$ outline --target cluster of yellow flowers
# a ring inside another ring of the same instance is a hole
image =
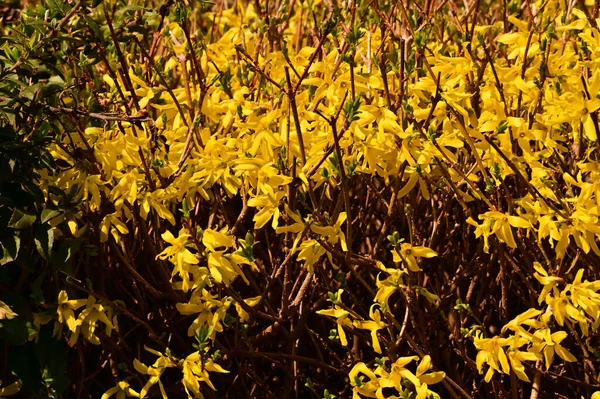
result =
[[[67,292],[63,290],[58,295],[58,305],[56,309],[50,309],[41,313],[34,314],[34,323],[35,330],[29,339],[37,339],[37,333],[42,325],[45,325],[54,319],[54,331],[53,335],[58,338],[62,336],[65,325],[70,335],[68,340],[70,346],[74,346],[82,334],[86,340],[95,345],[100,345],[100,340],[95,332],[99,322],[103,323],[105,327],[105,334],[110,337],[113,330],[118,331],[117,317],[114,308],[99,301],[91,295],[86,299],[69,299]],[[75,312],[80,308],[84,308],[79,313],[76,318]]]
[[[478,370],[482,374],[483,364],[489,364],[484,380],[489,382],[495,372],[509,374],[511,370],[523,381],[531,382],[524,370],[523,361],[544,361],[548,371],[556,355],[568,362],[574,362],[578,360],[560,344],[570,335],[564,330],[553,331],[554,322],[561,327],[572,329],[574,325],[578,324],[584,337],[590,336],[590,330],[597,331],[600,324],[600,286],[600,280],[592,281],[582,281],[584,270],[579,269],[573,282],[566,284],[562,278],[552,276],[536,261],[534,277],[544,286],[538,300],[540,303],[544,302],[548,305],[545,311],[532,308],[517,316],[502,328],[503,333],[509,330],[515,333],[504,337],[483,338],[479,334],[473,342],[479,351],[476,360]],[[565,285],[560,291],[558,285]],[[592,320],[591,326],[588,318]]]
[[[213,390],[215,388],[210,381],[208,372],[213,372],[228,373],[210,359],[204,359],[201,353],[197,352],[192,353],[184,359],[177,359],[168,352],[164,354],[155,350],[145,347],[147,351],[159,357],[152,366],[147,366],[135,359],[134,364],[135,370],[144,375],[148,375],[149,379],[139,393],[132,389],[127,382],[121,381],[114,387],[108,390],[101,398],[106,399],[114,395],[121,397],[136,397],[141,398],[145,397],[149,390],[153,385],[158,384],[162,397],[166,399],[167,397],[164,387],[159,378],[167,368],[177,367],[181,369],[183,374],[182,380],[186,393],[191,397],[203,397],[200,391],[200,381],[207,383]]]
[[[378,365],[373,371],[362,362],[357,363],[352,369],[349,374],[350,379],[353,390],[353,399],[360,399],[359,394],[379,399],[387,397],[383,394],[383,388],[395,388],[398,393],[402,395],[410,394],[413,391],[407,387],[413,386],[416,393],[415,399],[427,399],[434,398],[439,399],[439,395],[428,389],[428,385],[435,384],[443,380],[445,376],[445,372],[433,372],[427,373],[431,365],[431,358],[427,355],[421,359],[414,374],[406,366],[412,362],[420,359],[416,356],[398,358],[393,364],[387,367],[386,363],[389,359],[386,357],[378,360]]]
[[[291,238],[287,254],[303,264],[310,276],[321,259],[338,269],[333,250],[350,257],[352,216],[347,202],[331,216],[319,208],[318,188],[327,198],[343,195],[347,177],[357,174],[377,176],[387,183],[396,175],[402,181],[393,201],[410,196],[429,202],[439,186],[449,187],[464,208],[476,201],[484,211],[467,219],[486,251],[500,244],[515,250],[526,236],[535,234],[540,245],[549,241],[559,261],[571,251],[571,237],[578,250],[599,255],[600,169],[597,161],[600,99],[600,33],[583,11],[558,2],[530,1],[531,14],[543,31],[534,31],[531,24],[508,15],[509,32],[501,22],[472,28],[475,38],[461,46],[433,41],[417,49],[423,68],[410,70],[403,81],[394,70],[372,68],[374,51],[385,39],[382,30],[359,26],[351,63],[344,62],[340,49],[330,46],[274,49],[263,55],[264,39],[255,28],[261,21],[252,3],[238,2],[232,7],[203,17],[216,22],[217,40],[204,46],[197,64],[189,60],[194,51],[179,22],[168,22],[163,31],[171,56],[146,62],[129,58],[128,83],[104,74],[106,100],[119,104],[121,94],[154,117],[142,124],[132,121],[119,123],[119,127],[89,127],[71,138],[75,146],[91,148],[94,162],[42,177],[47,200],[54,201],[51,185],[77,194],[86,213],[100,213],[100,241],[120,243],[137,219],[157,218],[175,226],[178,206],[188,219],[201,200],[219,205],[227,198],[241,197],[245,209],[253,209],[253,231],[270,228]],[[262,297],[240,298],[227,290],[238,277],[249,285],[248,273],[260,270],[252,255],[253,233],[242,240],[235,238],[241,218],[199,230],[185,224],[178,232],[167,230],[161,234],[165,247],[156,257],[172,264],[171,287],[188,296],[188,302],[176,304],[180,315],[196,315],[187,334],[212,342],[222,329],[228,310],[233,304],[241,321],[247,321]],[[530,309],[502,328],[515,334],[486,339],[481,332],[474,340],[479,372],[487,364],[486,382],[496,373],[514,373],[523,381],[530,381],[521,362],[543,360],[549,369],[555,356],[571,362],[577,359],[561,345],[569,333],[553,328],[577,324],[585,336],[600,326],[600,282],[582,282],[582,269],[572,282],[559,289],[565,281],[536,264],[536,279],[544,286],[539,301],[547,303],[547,310]],[[391,318],[389,297],[415,288],[432,302],[440,300],[423,287],[410,286],[405,276],[422,272],[417,259],[439,256],[431,248],[391,236],[393,266],[368,258],[381,271],[367,320],[342,303],[343,288],[331,296],[332,307],[316,312],[335,319],[340,344],[347,347],[346,328],[369,331],[374,352],[385,355],[379,337]],[[362,362],[355,364],[349,375],[354,395],[383,398],[382,389],[413,390],[419,399],[437,395],[428,388],[446,377],[443,372],[427,373],[432,359],[423,356],[414,374],[405,367],[419,357],[401,357],[388,366],[384,357],[374,371]],[[150,378],[139,394],[123,381],[103,395],[144,397],[156,383],[166,399],[160,378],[165,369],[178,366],[183,372],[182,382],[188,395],[200,397],[200,381],[214,389],[208,373],[225,371],[210,357],[208,344],[183,359],[149,349],[158,359],[149,367],[136,360],[134,369]],[[55,335],[67,326],[72,346],[81,334],[94,345],[100,343],[94,332],[99,322],[105,324],[107,336],[117,327],[114,309],[92,298],[69,300],[65,291],[59,293],[57,314],[38,314],[36,327],[55,319]],[[527,195],[502,201],[493,194],[509,181],[526,186]],[[292,44],[300,16],[306,13],[310,2],[299,2],[282,36]],[[85,234],[81,213],[53,219],[53,226],[66,222],[73,237]],[[143,80],[152,63],[158,76],[181,76],[179,86],[170,88],[163,79]],[[563,170],[561,153],[570,151],[577,152],[573,170]],[[72,160],[60,144],[53,145],[52,156],[72,164]],[[395,104],[388,87],[404,87],[403,103]],[[491,58],[489,44],[492,40],[507,57]],[[475,160],[471,170],[462,169],[465,159]],[[479,104],[473,104],[475,83]],[[311,206],[290,207],[292,201]],[[212,84],[205,87],[195,75]]]

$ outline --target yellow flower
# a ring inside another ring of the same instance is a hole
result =
[[[422,358],[422,359],[417,368],[416,372],[416,376],[424,386],[435,384],[438,383],[444,379],[446,375],[444,371],[436,372],[426,373],[429,369],[431,365],[431,358],[428,354]]]
[[[528,352],[517,350],[509,350],[508,353],[508,357],[512,370],[516,375],[520,379],[527,382],[531,382],[525,372],[524,367],[521,361],[535,361],[541,359],[541,356],[535,353]]]
[[[223,247],[227,248],[232,247],[234,243],[233,237],[227,234],[228,228],[224,228],[220,231],[208,229],[204,230],[202,238],[202,242],[210,251],[214,251],[218,248]]]
[[[135,358],[133,363],[134,367],[140,374],[150,375],[150,378],[140,392],[140,398],[144,398],[152,386],[158,383],[161,394],[164,399],[168,399],[163,385],[160,378],[165,370],[170,367],[176,367],[176,364],[167,356],[159,352],[144,346],[147,351],[158,356],[158,358],[153,365],[148,367],[136,359]]]
[[[243,323],[247,322],[249,320],[250,316],[242,307],[239,303],[235,302],[235,308],[238,313],[240,322]],[[253,307],[257,305],[262,297],[263,296],[258,296],[244,299],[245,304],[246,304],[251,307]]]
[[[221,301],[217,299],[218,295],[212,295],[205,289],[194,291],[188,303],[177,303],[176,307],[179,312],[184,315],[190,315],[200,313],[192,323],[188,329],[188,336],[193,336],[199,328],[206,324],[209,328],[208,338],[213,339],[217,332],[223,331],[222,321],[225,317],[228,309],[231,304],[231,300],[225,300]]]
[[[532,308],[519,315],[504,326],[501,330],[503,334],[507,329],[511,330],[515,332],[521,336],[526,337],[530,340],[533,338],[533,335],[525,330],[521,325],[526,325],[530,327],[539,328],[543,327],[543,323],[535,318],[543,312]]]
[[[538,298],[538,303],[542,303],[546,298],[549,293],[557,286],[559,282],[563,281],[563,279],[558,277],[549,276],[548,272],[545,270],[539,262],[534,262],[534,268],[536,271],[533,276],[544,286],[540,295]]]
[[[337,328],[340,339],[342,346],[347,346],[348,343],[345,332],[343,328],[344,326],[353,329],[353,324],[349,316],[350,316],[349,312],[336,305],[335,304],[333,309],[320,310],[316,312],[318,314],[332,317],[336,319]],[[344,290],[340,289],[337,294],[337,301],[341,301],[341,295]]]
[[[91,210],[99,209],[101,205],[101,201],[99,185],[100,186],[107,184],[101,180],[101,175],[89,175],[85,178],[83,194],[82,200],[88,203]],[[89,201],[88,200],[89,197],[91,197]]]
[[[68,295],[65,290],[61,290],[58,296],[58,309],[57,307],[58,321],[60,323],[66,323],[66,324],[70,331],[75,332],[77,325],[76,320],[74,315],[74,311],[86,304],[86,299],[69,300]]]
[[[272,219],[271,227],[277,230],[280,213],[278,205],[285,196],[285,192],[281,190],[276,192],[269,186],[265,186],[265,190],[268,191],[268,194],[262,195],[258,195],[249,199],[248,202],[248,206],[251,207],[262,208],[255,215],[253,219],[255,223],[255,229],[261,229],[268,221]]]
[[[417,376],[405,367],[410,363],[419,359],[417,356],[410,356],[406,357],[400,357],[391,365],[391,369],[389,377],[394,383],[397,389],[401,389],[401,382],[404,377],[408,380],[416,387],[421,385],[421,383]]]
[[[570,319],[582,323],[586,323],[585,314],[581,311],[574,307],[570,301],[570,296],[567,295],[567,291],[565,290],[556,296],[550,295],[546,297],[546,303],[550,306],[550,310],[555,319],[560,326],[564,325],[566,319]]]
[[[380,280],[378,275],[376,283],[378,291],[374,299],[374,301],[382,305],[382,310],[387,311],[389,310],[388,300],[397,290],[405,288],[402,278],[403,275],[408,273],[406,269],[386,268],[381,262],[377,262],[377,267],[381,270],[389,274],[389,276],[384,280]]]
[[[172,273],[172,277],[179,274],[183,281],[182,289],[186,293],[190,287],[190,281],[189,277],[190,269],[190,265],[194,265],[199,263],[199,261],[195,255],[186,248],[190,235],[186,233],[186,229],[181,229],[177,238],[175,238],[171,232],[167,231],[161,235],[164,241],[172,245],[163,250],[160,254],[157,255],[157,259],[168,259],[175,266]]]
[[[350,383],[353,388],[353,399],[360,399],[359,393],[360,394],[370,398],[376,397],[375,393],[380,387],[377,375],[366,366],[362,361],[354,365],[349,374]],[[364,376],[368,377],[368,381],[364,383]]]
[[[248,262],[246,258],[242,256],[234,254],[225,254],[224,251],[216,251],[208,254],[208,268],[212,276],[216,282],[225,284],[227,287],[239,274],[247,284],[250,284],[240,267],[239,264]]]
[[[129,233],[127,226],[118,218],[121,217],[121,213],[122,212],[119,211],[106,215],[102,221],[100,227],[100,238],[101,242],[107,242],[110,232],[116,242],[119,243],[119,234],[124,235]]]
[[[400,247],[400,251],[392,250],[392,253],[394,262],[399,262],[404,261],[408,267],[409,270],[413,272],[418,272],[423,270],[418,266],[416,259],[418,257],[432,258],[437,256],[437,253],[429,248],[422,246],[418,246],[414,247],[410,244],[406,243],[402,243]]]
[[[509,247],[514,248],[517,246],[512,232],[511,227],[524,228],[530,228],[531,224],[524,219],[518,216],[507,215],[503,213],[495,211],[490,211],[478,216],[479,219],[484,221],[489,220],[491,223],[490,231],[486,234],[495,234],[501,242],[506,243]]]
[[[302,237],[303,233],[310,225],[308,222],[304,222],[300,216],[290,209],[286,203],[284,206],[286,214],[295,222],[291,225],[276,228],[276,233],[279,234],[291,232],[297,234],[292,247],[291,252],[294,252],[298,245]]]
[[[506,355],[503,349],[504,346],[510,345],[509,339],[497,337],[489,338],[481,338],[481,333],[474,338],[474,345],[479,351],[476,358],[476,363],[479,373],[482,374],[483,365],[487,363],[489,367],[484,378],[486,382],[489,382],[493,376],[494,372],[501,372],[507,374],[510,372],[510,366]]]
[[[377,335],[377,331],[386,327],[386,323],[381,321],[381,314],[379,310],[373,308],[376,306],[375,304],[371,306],[369,314],[371,321],[363,321],[355,320],[353,324],[356,328],[369,330],[371,331],[371,335],[373,347],[375,351],[380,354],[382,353],[381,347]]]
[[[108,315],[112,313],[112,309],[96,302],[96,300],[93,296],[89,296],[86,302],[86,307],[80,314],[76,322],[78,328],[72,332],[69,342],[70,346],[74,346],[78,339],[80,333],[90,342],[95,345],[100,345],[100,340],[95,334],[98,320],[105,324],[105,332],[107,336],[110,336],[112,332],[116,327],[111,321]],[[113,317],[114,321],[116,322],[116,317]]]
[[[571,353],[560,344],[568,335],[565,331],[559,331],[552,334],[549,328],[539,330],[534,333],[537,342],[532,347],[530,351],[538,355],[543,354],[547,371],[550,367],[554,358],[555,353],[559,355],[564,360],[570,362],[576,362],[577,360]]]
[[[570,299],[572,304],[577,306],[587,313],[593,320],[598,320],[600,317],[600,294],[596,292],[600,289],[600,281],[589,282],[588,280],[582,281],[584,270],[580,269],[577,273],[575,278],[572,284],[568,284],[565,289],[565,292],[571,292]]]
[[[333,226],[324,226],[326,227],[319,226],[313,223],[310,226],[311,231],[323,236],[327,237],[327,242],[331,244],[335,244],[339,241],[341,245],[343,251],[348,251],[345,235],[341,229],[341,225],[346,221],[347,217],[346,212],[341,212],[338,216],[337,220]]]
[[[200,382],[205,382],[211,389],[216,390],[216,389],[210,380],[209,372],[229,373],[229,371],[225,370],[211,359],[202,359],[202,358],[199,352],[194,352],[181,361],[183,376],[182,382],[189,398],[191,398],[190,390],[196,396],[201,398],[203,397],[200,391]]]
[[[319,260],[321,256],[327,253],[324,247],[321,246],[319,242],[313,239],[309,239],[302,242],[298,247],[299,252],[297,256],[297,260],[303,260],[306,268],[310,273],[314,273],[314,264]]]
[[[120,381],[117,385],[112,388],[108,390],[102,395],[101,399],[107,399],[116,394],[116,399],[123,399],[127,397],[132,397],[139,398],[140,394],[133,390],[128,383],[124,381]]]

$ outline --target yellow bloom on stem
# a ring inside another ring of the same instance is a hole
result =
[[[368,397],[373,398],[377,397],[375,393],[380,387],[377,375],[367,367],[365,363],[359,362],[353,367],[349,373],[350,384],[352,385],[353,395],[352,399],[360,399],[359,394]],[[367,382],[363,382],[365,375],[369,379]]]
[[[571,303],[582,309],[594,320],[600,319],[600,294],[595,291],[600,290],[600,281],[589,282],[588,280],[582,281],[584,269],[579,269],[573,282],[574,283],[566,285],[565,292],[571,292],[570,299]]]
[[[537,342],[531,347],[530,352],[540,355],[541,353],[545,360],[546,367],[547,371],[550,367],[554,358],[555,353],[564,360],[568,362],[576,362],[577,360],[569,351],[560,344],[568,335],[565,331],[559,331],[552,334],[549,328],[539,330],[534,333]]]
[[[443,372],[436,372],[426,373],[431,366],[431,359],[429,355],[424,356],[419,364],[415,373],[409,370],[406,366],[412,362],[420,359],[416,356],[401,357],[393,363],[388,372],[385,363],[389,359],[385,356],[373,373],[378,376],[377,384],[378,386],[374,395],[377,399],[383,399],[387,397],[383,393],[383,388],[394,388],[401,393],[407,393],[407,385],[403,384],[403,380],[408,380],[414,386],[410,388],[417,392],[415,399],[426,399],[432,396],[439,399],[439,395],[428,389],[428,385],[436,384],[445,378],[446,374]]]
[[[233,236],[227,234],[227,228],[225,228],[220,231],[209,229],[204,230],[202,238],[202,242],[209,250],[214,252],[218,248],[223,247],[228,248],[233,246],[234,242]]]
[[[517,350],[512,350],[508,352],[508,357],[512,370],[516,375],[520,379],[527,382],[531,382],[525,372],[524,367],[521,361],[535,361],[541,359],[539,355],[534,353]]]
[[[255,222],[255,229],[261,229],[268,221],[272,219],[271,226],[273,229],[277,229],[280,214],[279,205],[287,193],[283,190],[279,190],[275,191],[270,185],[263,185],[264,194],[257,195],[249,199],[247,205],[250,207],[255,207],[259,209],[252,220]]]
[[[250,318],[250,316],[237,301],[234,305],[239,317],[239,319],[241,323],[243,323],[247,322]],[[259,302],[262,297],[261,295],[253,297],[244,299],[243,298],[244,303],[250,307],[255,307]]]
[[[286,203],[284,207],[286,213],[294,222],[293,224],[286,226],[276,228],[276,233],[279,234],[291,232],[297,234],[292,247],[291,252],[295,251],[302,237],[305,230],[309,228],[309,223],[302,220],[300,216],[290,209]]]
[[[68,295],[65,290],[61,290],[58,296],[58,309],[57,307],[58,321],[60,323],[66,323],[70,331],[75,332],[77,326],[76,319],[74,315],[74,310],[78,309],[86,304],[86,299],[69,300]]]
[[[297,256],[297,260],[302,260],[305,262],[305,266],[310,273],[314,273],[314,264],[319,260],[322,255],[327,254],[329,255],[325,248],[321,246],[319,242],[313,239],[309,239],[302,242],[298,247],[299,252]]]
[[[349,317],[349,312],[341,308],[336,305],[333,309],[329,309],[317,311],[317,314],[319,314],[336,318],[337,328],[340,339],[342,346],[347,346],[348,343],[345,332],[343,327],[353,328],[353,324]]]
[[[431,358],[428,354],[422,358],[422,359],[417,368],[416,373],[416,377],[424,384],[435,384],[439,382],[444,379],[446,375],[444,371],[436,372],[426,373],[431,366]]]
[[[335,304],[333,309],[320,310],[315,313],[336,318],[337,328],[340,339],[342,346],[347,346],[348,343],[345,332],[343,328],[344,326],[353,329],[353,324],[350,318],[350,313],[342,308]],[[341,301],[341,294],[343,293],[343,289],[339,289],[337,293],[337,301]]]
[[[542,303],[546,298],[549,293],[557,286],[559,282],[563,281],[562,278],[550,276],[546,270],[542,266],[539,262],[534,262],[534,268],[536,271],[533,276],[544,286],[540,295],[538,299],[538,303]]]
[[[381,354],[382,352],[380,344],[377,335],[377,331],[382,329],[386,327],[386,323],[381,321],[381,312],[377,309],[373,308],[377,305],[375,304],[371,306],[369,314],[371,321],[363,321],[355,320],[353,324],[356,328],[370,330],[372,340],[373,348],[377,353]]]
[[[416,258],[419,257],[431,258],[437,256],[437,253],[429,248],[422,246],[417,246],[415,247],[410,244],[406,243],[401,243],[399,251],[395,250],[396,249],[392,250],[393,260],[395,262],[399,262],[404,261],[408,267],[409,271],[416,272],[422,271],[422,269],[418,266]]]
[[[379,261],[376,266],[381,270],[389,274],[389,276],[384,280],[379,280],[379,275],[377,276],[376,285],[378,289],[377,293],[374,299],[374,301],[382,305],[382,310],[385,312],[389,310],[388,300],[397,290],[405,288],[402,277],[403,275],[408,273],[405,269],[387,268]]]
[[[490,234],[495,234],[501,242],[506,243],[509,247],[513,248],[517,247],[512,231],[511,227],[524,228],[530,228],[531,224],[524,219],[518,216],[507,215],[503,213],[495,211],[490,211],[478,216],[480,220],[487,220],[489,219],[493,221],[493,226],[491,229]]]
[[[245,257],[233,254],[224,254],[225,251],[216,251],[208,254],[208,268],[212,276],[216,282],[225,284],[227,287],[239,274],[248,285],[249,282],[238,264],[243,263],[248,263]]]
[[[503,213],[495,211],[490,211],[483,214],[479,215],[479,219],[484,222],[480,225],[470,217],[467,220],[468,223],[476,227],[475,234],[477,238],[483,235],[484,239],[484,252],[489,252],[489,244],[488,239],[490,235],[495,234],[500,241],[506,243],[509,247],[514,248],[517,246],[512,232],[511,227],[524,228],[528,228],[532,227],[530,223],[524,219],[518,216],[507,215]]]
[[[164,241],[172,245],[163,250],[160,254],[157,255],[157,259],[167,259],[175,266],[172,273],[172,277],[179,274],[183,280],[182,290],[186,293],[190,286],[189,275],[190,269],[189,265],[194,265],[199,263],[199,261],[195,255],[190,251],[186,247],[190,235],[186,233],[186,229],[181,229],[177,238],[175,238],[171,232],[167,231],[161,235]]]
[[[327,237],[327,242],[331,244],[335,244],[339,241],[341,245],[343,251],[348,251],[345,235],[341,229],[341,225],[346,221],[347,217],[346,212],[341,212],[338,216],[337,220],[333,226],[324,226],[326,227],[319,226],[313,223],[310,226],[311,231],[322,236]]]
[[[172,361],[170,357],[166,356],[160,352],[156,351],[145,346],[145,349],[149,352],[159,357],[152,366],[147,366],[136,359],[135,358],[133,363],[134,367],[140,374],[150,375],[150,378],[140,392],[140,398],[144,398],[152,386],[158,383],[161,394],[164,399],[168,399],[163,385],[160,378],[165,370],[170,367],[176,367],[176,364]]]
[[[483,365],[487,363],[489,367],[484,378],[486,382],[489,382],[493,376],[494,372],[501,372],[507,374],[510,372],[510,366],[507,357],[502,347],[510,345],[509,339],[496,336],[492,338],[481,338],[481,334],[480,334],[474,338],[474,345],[479,351],[476,358],[476,363],[479,373],[482,374]]]
[[[209,377],[209,371],[223,373],[229,373],[229,371],[225,370],[211,359],[203,359],[199,352],[194,352],[181,361],[181,364],[183,376],[182,382],[189,398],[194,397],[190,394],[190,390],[196,397],[204,398],[200,391],[200,382],[205,382],[212,390],[216,390]]]
[[[421,383],[417,376],[405,367],[410,363],[419,359],[417,356],[411,356],[407,357],[401,357],[396,360],[391,366],[391,371],[389,377],[394,383],[394,387],[395,385],[397,390],[402,390],[401,385],[402,379],[404,378],[408,380],[416,387],[420,386]]]
[[[106,242],[109,237],[109,232],[113,237],[116,243],[120,243],[120,235],[124,235],[129,233],[129,230],[126,225],[118,218],[122,216],[120,211],[116,211],[116,212],[106,215],[103,219],[100,226],[100,242]]]
[[[536,319],[543,311],[532,308],[519,315],[504,326],[501,331],[503,333],[508,329],[513,331],[521,336],[525,337],[532,341],[533,335],[524,329],[521,325],[526,325],[530,327],[539,328],[543,327],[543,322]]]
[[[107,399],[116,394],[116,399],[123,399],[127,397],[132,397],[139,398],[140,394],[133,390],[130,386],[126,381],[120,381],[117,385],[113,387],[108,390],[102,395],[101,399]]]
[[[428,385],[436,384],[443,380],[446,376],[445,372],[441,371],[437,372],[426,373],[429,369],[431,365],[431,359],[429,355],[425,355],[417,367],[416,373],[415,375],[419,382],[419,384],[415,384],[415,388],[417,393],[416,399],[428,399],[433,392],[428,389]]]
[[[208,339],[214,339],[217,332],[223,331],[223,326],[221,321],[225,319],[226,313],[232,301],[218,301],[215,296],[211,295],[207,290],[203,289],[202,291],[198,290],[194,292],[188,303],[179,303],[175,305],[178,311],[183,315],[190,315],[199,313],[188,329],[188,336],[193,336],[202,326],[207,325],[209,329]]]
[[[567,291],[565,290],[556,295],[550,295],[546,297],[546,302],[550,307],[551,313],[559,325],[563,326],[566,318],[581,323],[586,323],[585,314],[581,311],[574,307],[570,300],[570,296],[567,295]]]
[[[93,296],[89,296],[86,302],[86,307],[80,314],[76,322],[78,328],[72,332],[69,342],[70,346],[74,346],[78,339],[80,332],[90,342],[95,345],[100,345],[100,340],[95,334],[95,330],[97,326],[97,322],[100,321],[104,323],[106,327],[105,332],[107,336],[111,336],[112,330],[117,329],[110,319],[107,313],[112,313],[112,309],[96,302],[96,300]]]

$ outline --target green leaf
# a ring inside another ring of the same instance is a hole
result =
[[[56,12],[60,12],[65,13],[66,11],[65,3],[62,1],[52,0],[48,0],[48,2],[47,3],[51,11]]]
[[[16,229],[24,229],[30,227],[35,221],[37,217],[36,215],[24,213],[24,212],[18,209],[15,209],[11,218],[9,222],[8,227]]]
[[[62,212],[56,210],[50,209],[44,209],[41,214],[41,222],[44,223],[60,215]]]
[[[59,76],[56,75],[51,77],[48,80],[47,87],[50,89],[57,90],[62,88],[65,87],[65,83],[63,79]]]
[[[39,84],[33,84],[21,92],[21,96],[29,100],[33,100],[36,96],[37,92],[40,88]]]
[[[86,16],[83,17],[97,39],[101,41],[103,38],[103,36],[99,26],[94,20]]]
[[[144,6],[134,5],[129,5],[119,9],[115,14],[115,21],[124,18],[125,14],[132,12],[132,13],[135,12],[144,10]]]
[[[19,236],[15,235],[10,235],[2,238],[0,244],[2,248],[3,252],[3,256],[0,260],[0,265],[4,265],[15,260],[18,255],[20,247],[20,240]]]
[[[36,226],[34,236],[34,241],[38,252],[45,260],[50,261],[51,257],[52,249],[54,241],[54,232],[51,226],[45,224]]]

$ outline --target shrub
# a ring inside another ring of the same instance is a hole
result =
[[[3,12],[0,64],[0,238],[0,338],[4,344],[0,396],[49,397],[221,397],[416,398],[597,397],[600,393],[598,330],[600,323],[599,175],[600,39],[597,3],[553,1],[399,2],[222,2],[194,1],[144,2],[52,1]]]

